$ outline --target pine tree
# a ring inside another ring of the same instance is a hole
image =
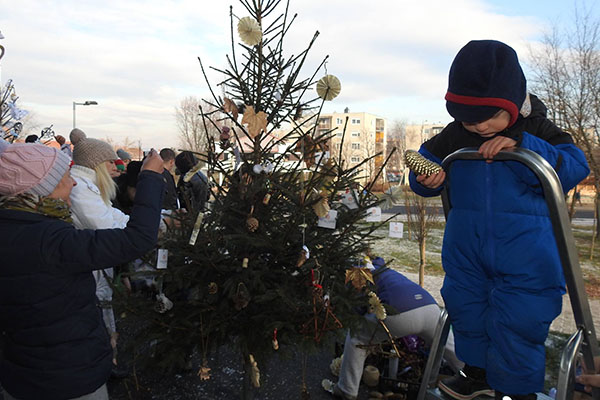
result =
[[[300,78],[301,69],[319,32],[314,34],[306,49],[287,58],[284,54],[284,40],[296,16],[290,17],[288,0],[279,16],[272,17],[281,4],[280,0],[240,1],[248,16],[238,19],[231,8],[232,53],[225,68],[212,68],[225,77],[219,84],[223,95],[215,93],[200,59],[202,70],[213,97],[207,101],[212,111],[199,110],[204,122],[221,132],[219,140],[208,137],[209,152],[201,157],[207,165],[214,196],[210,210],[192,210],[183,216],[180,227],[171,229],[160,246],[169,250],[168,268],[159,272],[161,298],[157,313],[145,303],[136,305],[137,313],[146,310],[150,325],[143,333],[146,340],[154,340],[153,359],[166,368],[184,365],[190,352],[197,351],[206,359],[208,352],[225,343],[237,345],[245,362],[248,380],[256,387],[260,385],[258,374],[263,362],[278,351],[299,347],[307,351],[324,345],[330,335],[342,334],[361,319],[355,310],[370,304],[365,293],[373,282],[369,271],[357,267],[376,227],[362,223],[369,208],[380,202],[370,191],[373,181],[361,186],[361,171],[368,158],[358,165],[347,167],[341,155],[335,159],[328,158],[328,144],[335,131],[318,132],[318,121],[324,101],[333,99],[340,91],[340,82],[332,74],[316,79],[326,62],[327,56],[315,72],[306,78]],[[320,218],[336,214],[335,229],[319,227]],[[210,366],[205,362],[198,373],[203,380],[210,377]],[[279,139],[271,136],[276,129],[287,130]],[[243,43],[236,44],[235,26]],[[285,151],[275,151],[286,143]],[[192,171],[182,179],[190,179]]]

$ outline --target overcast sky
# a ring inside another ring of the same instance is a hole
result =
[[[231,49],[229,4],[239,18],[247,15],[243,6],[235,1],[213,0],[0,0],[0,30],[6,38],[0,41],[7,51],[0,63],[2,83],[13,78],[21,107],[34,113],[36,122],[42,127],[53,124],[57,133],[67,135],[72,126],[72,103],[95,99],[99,106],[77,106],[77,125],[91,137],[140,140],[143,148],[179,146],[174,111],[182,98],[191,95],[208,99],[209,94],[196,57],[201,56],[206,65],[224,68],[225,56]],[[327,72],[339,76],[343,92],[332,102],[328,103],[325,111],[365,111],[387,118],[390,124],[397,118],[413,123],[430,122],[449,122],[443,99],[446,90],[448,69],[456,52],[471,39],[498,39],[514,47],[525,62],[528,44],[534,44],[555,21],[569,22],[575,2],[565,0],[291,0],[290,11],[298,14],[285,47],[288,55],[303,50],[317,29],[321,34],[311,52],[310,64],[303,70],[302,77],[311,76],[314,66],[328,54]],[[212,74],[210,83],[216,83],[220,76]]]

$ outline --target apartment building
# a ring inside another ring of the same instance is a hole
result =
[[[337,113],[321,114],[318,123],[318,135],[329,132],[333,135],[329,142],[329,148],[332,156],[338,157],[341,151],[347,166],[354,166],[375,155],[381,153],[361,168],[366,180],[374,176],[384,162],[387,125],[385,119],[366,112],[350,112],[347,108],[344,113]],[[342,145],[342,138],[344,134],[344,127],[346,127],[343,146]]]
[[[429,123],[426,121],[420,124],[406,125],[405,130],[406,149],[414,150],[418,150],[422,143],[441,132],[446,125],[439,123]]]

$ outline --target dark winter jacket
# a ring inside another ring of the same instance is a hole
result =
[[[179,208],[177,200],[178,196],[177,194],[177,190],[173,175],[165,168],[162,173],[165,183],[165,194],[163,202],[162,208],[166,210],[174,210]]]
[[[516,161],[491,162],[466,160],[457,160],[452,164],[449,175],[451,209],[447,219],[442,252],[443,267],[446,273],[442,294],[452,321],[458,357],[468,364],[486,368],[488,384],[504,393],[527,393],[541,391],[544,380],[544,342],[551,322],[561,311],[564,277],[547,208],[538,179],[528,168]],[[553,166],[559,177],[565,193],[590,173],[584,154],[573,143],[571,137],[545,118],[546,107],[532,95],[532,113],[528,118],[519,117],[515,125],[498,135],[514,138],[519,146],[536,152]],[[488,139],[466,130],[460,122],[452,122],[438,135],[424,143],[419,151],[426,157],[437,162],[456,150],[466,147],[478,147]],[[419,184],[411,172],[410,179],[412,191],[424,196],[437,195],[442,189],[432,190]]]
[[[133,212],[126,229],[90,230],[76,230],[71,224],[34,213],[0,209],[0,253],[2,257],[0,268],[0,331],[4,335],[5,347],[0,363],[0,381],[5,390],[19,400],[46,400],[70,399],[93,392],[107,381],[111,370],[112,351],[95,294],[96,285],[91,271],[117,265],[140,256],[152,249],[156,242],[163,191],[163,180],[160,174],[148,171],[140,174]]]
[[[179,196],[182,207],[186,208],[191,207],[194,211],[198,212],[202,210],[209,198],[209,189],[207,177],[199,170],[190,180],[189,182],[184,182],[183,175],[180,179],[178,185]]]

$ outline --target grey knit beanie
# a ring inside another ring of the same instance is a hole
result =
[[[74,164],[84,166],[93,169],[100,164],[106,161],[115,160],[119,158],[111,146],[107,143],[101,140],[86,137],[85,133],[79,129],[75,128],[70,132],[70,140],[73,145],[73,160]]]
[[[123,160],[132,160],[132,158],[130,154],[126,151],[123,149],[118,149],[116,152],[120,159]]]

